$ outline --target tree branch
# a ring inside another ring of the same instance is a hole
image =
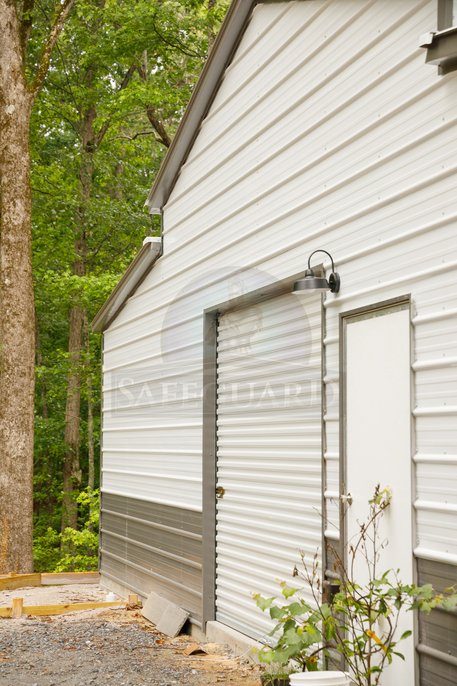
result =
[[[20,29],[20,37],[23,54],[25,56],[26,49],[32,28],[32,14],[34,6],[34,0],[24,0],[22,10],[22,15]]]
[[[151,105],[146,107],[146,113],[150,122],[152,126],[159,136],[160,140],[165,147],[169,148],[171,144],[171,140],[164,126],[160,120],[156,117],[155,110]]]
[[[136,69],[136,65],[134,64],[129,67],[119,87],[117,92],[119,92],[126,88],[131,80]],[[99,147],[111,123],[111,118],[108,118],[101,127],[96,137],[96,146]]]
[[[44,82],[49,66],[52,52],[59,37],[65,23],[76,1],[77,0],[63,0],[60,6],[60,9],[55,19],[42,52],[40,62],[35,77],[30,88],[33,99],[41,88]]]

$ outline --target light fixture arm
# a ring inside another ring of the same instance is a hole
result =
[[[317,253],[323,253],[327,255],[330,259],[331,261],[331,265],[332,269],[331,270],[333,274],[335,272],[334,263],[333,259],[330,253],[323,249],[317,249],[311,253],[308,259],[308,269],[311,270],[311,258]]]
[[[308,262],[308,267],[305,273],[304,277],[295,282],[293,288],[293,293],[298,294],[305,294],[311,291],[320,291],[324,292],[328,290],[332,293],[337,294],[340,289],[340,279],[339,274],[335,271],[335,267],[333,259],[330,253],[322,248],[314,251],[309,255]],[[331,267],[332,271],[329,275],[328,280],[325,275],[316,276],[311,266],[311,258],[317,253],[323,253],[328,256],[331,262]]]

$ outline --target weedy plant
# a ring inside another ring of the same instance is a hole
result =
[[[333,551],[338,578],[333,595],[324,602],[322,595],[321,571],[317,553],[310,562],[302,554],[302,566],[293,573],[305,582],[305,588],[313,601],[306,601],[303,596],[304,588],[292,587],[282,582],[280,596],[267,598],[255,593],[254,598],[259,608],[268,612],[276,624],[271,633],[271,637],[277,637],[274,644],[261,649],[258,654],[260,661],[267,664],[297,664],[297,671],[316,671],[326,663],[336,665],[342,659],[353,683],[359,686],[381,686],[382,673],[395,658],[404,659],[399,645],[410,637],[411,631],[400,632],[400,619],[404,612],[416,610],[429,614],[436,607],[452,610],[457,606],[456,585],[441,593],[437,592],[430,583],[422,586],[401,583],[399,569],[379,572],[382,551],[387,543],[382,539],[379,528],[383,514],[390,504],[392,495],[389,489],[377,486],[369,504],[369,513],[347,551],[347,562],[343,561],[337,551]],[[359,583],[356,577],[359,572],[366,581]]]

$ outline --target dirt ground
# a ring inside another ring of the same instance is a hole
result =
[[[137,609],[109,609],[74,613],[60,616],[13,619],[0,619],[0,686],[137,686],[141,685],[156,686],[259,686],[258,671],[249,659],[235,658],[221,646],[213,644],[201,644],[208,653],[188,656],[183,652],[194,640],[184,634],[172,640],[157,632],[152,624],[145,620]],[[61,602],[82,602],[86,600],[105,600],[106,592],[98,586],[88,587],[63,587],[25,589],[0,593],[0,605],[10,605],[12,597],[23,596],[25,605]]]

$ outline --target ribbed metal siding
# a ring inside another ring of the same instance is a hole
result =
[[[300,566],[300,550],[312,557],[321,543],[321,344],[321,304],[319,294],[302,300],[296,296],[289,294],[244,309],[228,313],[220,318],[218,330],[217,475],[217,484],[226,490],[217,507],[216,565],[216,619],[254,638],[263,638],[273,626],[255,606],[250,594],[257,591],[270,595],[278,593],[277,580],[286,579],[291,583],[294,565]]]
[[[192,612],[194,617],[201,618],[202,592],[202,525],[200,513],[111,494],[103,494],[101,516],[101,569],[103,574],[110,579],[130,588],[144,597],[152,591],[174,598],[175,602]]]
[[[189,408],[188,416],[179,415],[170,397],[169,416],[156,412],[157,402],[152,398],[147,428],[138,429],[135,409],[112,418],[107,404],[126,404],[122,388],[124,371],[138,392],[145,380],[154,392],[169,381],[194,390],[200,384],[202,357],[202,312],[232,298],[233,284],[244,293],[303,270],[308,253],[321,246],[331,250],[342,278],[341,294],[325,296],[325,434],[326,494],[329,537],[337,538],[339,446],[338,389],[339,358],[338,313],[410,293],[413,313],[414,429],[414,466],[417,556],[457,566],[457,412],[457,258],[456,73],[439,78],[436,68],[424,64],[424,51],[418,48],[419,36],[436,28],[436,0],[308,0],[296,2],[259,3],[164,211],[164,254],[105,334],[105,489],[196,510],[201,508],[201,405],[191,397],[183,399],[182,408]],[[126,473],[112,478],[108,470],[120,468]]]

